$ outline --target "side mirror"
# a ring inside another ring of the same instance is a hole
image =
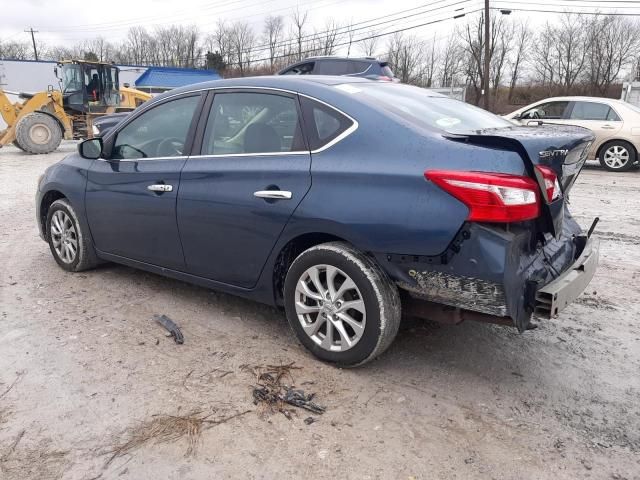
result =
[[[81,157],[88,159],[94,160],[100,158],[103,150],[103,143],[102,138],[94,138],[85,140],[78,144],[78,151]]]

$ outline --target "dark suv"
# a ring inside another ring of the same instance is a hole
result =
[[[363,77],[378,80],[397,81],[397,80],[387,62],[381,61],[372,57],[358,58],[352,58],[328,56],[329,57],[310,57],[287,67],[279,72],[278,75],[306,75],[310,74],[319,75],[343,75]]]

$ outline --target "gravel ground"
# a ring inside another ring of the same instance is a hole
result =
[[[586,293],[559,317],[521,335],[509,328],[468,322],[455,327],[408,322],[388,352],[370,365],[354,370],[338,370],[314,360],[296,342],[278,310],[126,267],[110,265],[76,275],[60,270],[37,233],[33,201],[38,174],[75,148],[67,143],[57,152],[44,156],[28,156],[11,147],[0,150],[0,212],[2,220],[0,243],[0,479],[147,479],[263,478],[570,479],[640,479],[640,194],[640,172],[613,174],[591,167],[584,170],[571,196],[575,216],[586,227],[596,214],[602,219],[595,233],[602,239],[600,269]],[[316,394],[316,400],[328,410],[307,426],[308,412],[301,411],[290,420],[281,414],[267,415],[252,404],[251,386],[256,379],[243,365],[294,363],[302,369],[293,371],[296,385]],[[217,420],[250,409],[248,413],[202,431],[195,454],[185,455],[189,444],[183,437],[165,443],[149,442],[108,462],[111,451],[158,414],[181,415],[196,411]],[[154,313],[164,313],[181,325],[185,344],[177,346],[151,318]]]

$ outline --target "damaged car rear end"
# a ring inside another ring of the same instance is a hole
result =
[[[400,122],[422,134],[410,153],[422,152],[424,200],[413,205],[413,213],[423,218],[425,240],[420,246],[402,251],[377,252],[376,257],[402,291],[403,312],[449,323],[470,319],[516,326],[521,332],[529,328],[532,317],[547,318],[555,316],[582,293],[595,273],[598,261],[598,243],[591,235],[597,219],[585,233],[572,217],[568,208],[568,195],[584,164],[593,136],[588,130],[576,127],[512,127],[488,113],[454,101],[434,96],[413,102],[404,97],[415,97],[415,93],[400,93],[382,99],[382,106],[398,116]],[[429,246],[446,239],[446,246],[440,251]],[[402,167],[415,174],[416,159]],[[440,237],[438,242],[428,241],[429,235]]]

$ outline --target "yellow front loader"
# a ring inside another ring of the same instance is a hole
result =
[[[31,94],[5,91],[0,88],[0,113],[8,127],[0,133],[0,148],[11,143],[26,152],[33,154],[49,153],[58,147],[62,139],[77,139],[90,138],[92,134],[92,121],[99,116],[111,113],[132,110],[152,97],[144,92],[125,87],[119,88],[118,68],[111,64],[71,60],[62,62],[57,65],[61,67],[60,90],[54,90],[51,86],[48,91]],[[16,95],[23,101],[12,103],[6,93]]]

